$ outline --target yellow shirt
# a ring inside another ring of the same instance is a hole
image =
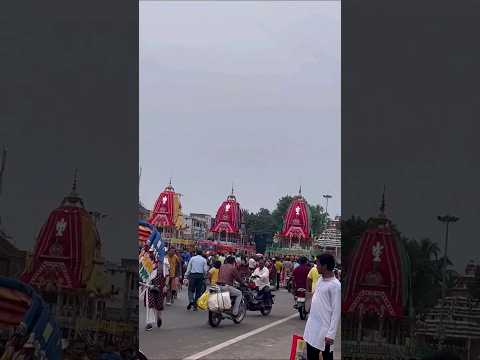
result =
[[[218,281],[219,269],[212,267],[209,271],[210,277],[210,281],[211,285],[216,285],[217,281]]]
[[[283,265],[281,261],[276,261],[275,264],[275,266],[277,273],[280,273],[282,270]]]
[[[179,259],[176,255],[172,255],[174,256],[167,256],[170,267],[170,272],[169,276],[172,277],[177,277],[178,275],[176,274],[177,266]]]
[[[310,270],[307,276],[307,278],[312,280],[312,292],[314,292],[316,288],[317,283],[320,277],[320,275],[318,271],[316,266],[313,266]]]

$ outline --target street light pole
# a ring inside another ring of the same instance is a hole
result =
[[[442,345],[445,337],[444,320],[445,315],[443,309],[445,307],[446,287],[446,278],[447,258],[448,244],[449,228],[449,224],[457,222],[460,218],[453,216],[447,214],[443,216],[437,216],[437,218],[440,222],[445,223],[445,234],[444,255],[442,265],[442,311],[440,321],[440,329],[439,339],[440,345]]]
[[[97,226],[101,220],[102,220],[107,217],[107,214],[104,214],[98,211],[90,211],[89,213],[94,221],[95,226]]]
[[[332,199],[332,195],[326,194],[322,196],[324,197],[323,198],[327,199],[326,200],[326,203],[325,212],[327,215],[328,217],[328,202],[331,197]]]
[[[442,267],[442,299],[443,301],[446,295],[446,272],[447,262],[446,264],[447,258],[448,244],[449,228],[449,224],[452,223],[456,222],[460,219],[459,218],[454,216],[449,215],[446,215],[442,216],[438,216],[437,218],[440,222],[445,223],[446,229],[445,235],[444,254],[443,262]]]

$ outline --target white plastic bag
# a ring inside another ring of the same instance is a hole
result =
[[[208,299],[208,309],[211,311],[223,311],[231,309],[231,304],[230,293],[227,291],[223,292],[218,288],[212,288],[211,287],[210,292]]]

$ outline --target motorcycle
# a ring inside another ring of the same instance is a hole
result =
[[[246,288],[243,288],[242,290],[246,305],[248,311],[260,311],[263,316],[269,315],[272,309],[272,305],[274,304],[274,297],[269,286],[264,287],[261,291],[258,289],[254,281],[255,277],[251,277]]]
[[[290,275],[286,275],[286,288],[288,292],[292,292],[291,291],[293,287],[293,277]]]
[[[234,316],[232,312],[233,310],[233,304],[236,297],[231,295],[231,305],[229,309],[225,310],[213,310],[209,308],[208,321],[211,327],[218,327],[223,319],[230,319],[236,324],[240,324],[246,316],[246,304],[243,296],[239,306],[238,316]],[[216,287],[209,287],[210,294],[220,293],[220,290]]]
[[[301,320],[305,320],[308,314],[308,312],[305,305],[306,299],[306,289],[302,288],[298,288],[300,289],[296,289],[294,297],[295,299],[295,303],[294,307],[298,310],[300,317]]]

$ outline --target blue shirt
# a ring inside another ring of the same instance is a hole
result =
[[[183,253],[182,256],[183,261],[186,263],[188,263],[191,258],[191,255],[188,253]]]
[[[206,259],[203,256],[197,255],[193,257],[192,257],[188,263],[187,269],[185,275],[187,276],[191,274],[198,273],[203,274],[205,275],[208,271],[208,267]]]

